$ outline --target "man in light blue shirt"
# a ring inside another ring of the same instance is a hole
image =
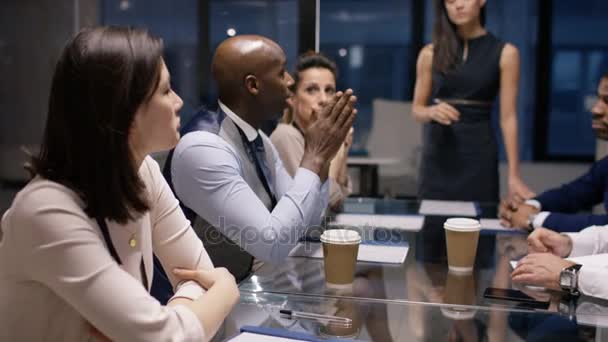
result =
[[[238,36],[226,40],[218,46],[212,64],[213,75],[219,89],[219,107],[217,112],[201,111],[184,129],[185,133],[170,158],[171,183],[176,194],[184,206],[215,265],[227,267],[238,279],[243,279],[252,269],[254,258],[259,261],[278,263],[284,259],[310,226],[319,225],[328,200],[328,173],[329,163],[340,147],[355,117],[355,98],[350,90],[339,94],[319,113],[316,121],[306,134],[306,150],[301,165],[293,179],[289,176],[269,138],[259,128],[264,121],[278,118],[292,93],[288,90],[294,81],[285,69],[286,59],[282,49],[274,42],[261,36]]]

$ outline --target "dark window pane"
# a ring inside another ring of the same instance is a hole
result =
[[[230,36],[244,34],[259,34],[277,41],[284,49],[289,62],[293,63],[297,53],[298,42],[297,29],[298,17],[297,0],[261,0],[257,1],[223,0],[202,1],[197,0],[164,1],[160,0],[107,0],[102,2],[102,24],[116,24],[148,27],[151,31],[163,38],[165,45],[165,58],[172,77],[173,86],[186,103],[181,112],[182,121],[186,122],[200,105],[215,107],[217,95],[209,70],[211,57],[219,43]],[[203,13],[207,13],[208,17],[199,18],[200,6],[208,6]],[[201,50],[201,43],[207,48]],[[201,56],[202,51],[206,56]]]
[[[253,1],[231,0],[211,0],[209,11],[210,33],[209,31],[211,54],[213,54],[217,46],[231,35],[254,34],[265,36],[277,42],[283,49],[286,55],[289,66],[293,65],[298,51],[298,0],[263,0]],[[217,90],[212,86],[206,100],[213,106],[217,95]],[[208,79],[209,84],[213,85],[212,79]]]
[[[410,72],[410,65],[415,62],[416,57],[410,54],[411,34],[411,0],[344,1],[340,0],[323,0],[320,4],[320,50],[338,64],[339,70],[338,89],[352,88],[358,96],[358,115],[355,125],[355,140],[351,151],[355,153],[364,149],[372,120],[372,99],[379,98],[402,100],[412,100],[412,81],[414,77]]]
[[[148,28],[154,34],[162,38],[165,48],[165,61],[171,74],[172,86],[184,101],[184,106],[181,112],[182,119],[184,123],[201,103],[199,98],[200,88],[200,81],[198,74],[203,67],[198,56],[198,27],[199,23],[198,12],[198,0],[167,1],[157,0],[106,0],[101,2],[101,24],[108,25],[124,25]]]
[[[572,156],[577,157],[592,157],[595,152],[595,138],[591,129],[591,118],[586,103],[587,98],[595,94],[599,77],[608,70],[608,42],[605,31],[605,14],[608,10],[608,2],[601,0],[580,0],[575,7],[568,2],[554,1],[552,17],[552,61],[548,124],[548,143],[547,152],[550,157]]]

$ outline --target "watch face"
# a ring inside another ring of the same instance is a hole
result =
[[[573,272],[571,272],[567,270],[564,271],[560,273],[560,286],[562,287],[571,288],[574,286],[573,279]]]

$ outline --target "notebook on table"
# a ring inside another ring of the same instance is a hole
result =
[[[300,341],[319,342],[355,342],[358,340],[347,338],[324,338],[301,332],[294,332],[284,329],[250,326],[244,326],[240,329],[241,333],[227,341],[234,342],[291,342],[295,341],[302,342]]]

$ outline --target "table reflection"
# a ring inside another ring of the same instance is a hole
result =
[[[216,335],[216,340],[221,341],[236,335],[241,327],[251,325],[304,333],[323,338],[338,337],[343,338],[348,337],[363,341],[464,341],[468,342],[485,341],[547,341],[555,339],[562,341],[592,341],[601,336],[601,331],[593,327],[578,323],[558,314],[514,309],[509,311],[491,307],[463,307],[459,314],[453,315],[454,307],[441,304],[375,301],[347,297],[339,298],[328,298],[311,296],[244,293],[239,304],[228,318],[222,330]],[[288,309],[353,318],[353,326],[349,328],[333,327],[313,320],[303,319],[286,319],[278,313],[282,309]]]
[[[488,299],[483,297],[484,290],[489,287],[512,289],[510,261],[517,260],[527,253],[526,235],[519,233],[498,233],[494,231],[481,231],[474,269],[470,275],[456,275],[448,271],[444,224],[446,217],[426,216],[421,231],[397,231],[374,227],[363,235],[366,243],[408,243],[410,248],[403,264],[387,264],[358,262],[352,286],[339,290],[329,288],[325,282],[323,259],[292,257],[279,266],[266,264],[240,284],[241,294],[265,300],[268,295],[283,298],[305,295],[316,305],[301,299],[293,303],[297,309],[337,313],[357,321],[356,329],[324,328],[312,328],[311,323],[301,322],[300,326],[307,331],[315,330],[316,334],[352,336],[362,331],[367,339],[375,341],[391,341],[408,336],[421,341],[449,340],[458,341],[497,341],[510,340],[516,336],[529,340],[537,337],[558,336],[586,340],[588,336],[584,327],[608,327],[608,302],[584,297],[575,302],[562,298],[561,293],[532,290],[526,287],[520,289],[537,300],[550,301],[550,307],[542,310],[515,302]],[[408,200],[384,200],[362,199],[355,202],[358,207],[349,206],[345,209],[391,214],[416,212],[419,202]],[[495,215],[495,205],[482,205],[481,214]],[[308,242],[311,248],[319,248],[318,243]],[[277,322],[282,322],[271,316]]]
[[[389,234],[364,234],[372,243],[385,243],[406,242],[410,245],[407,257],[403,264],[386,264],[357,262],[352,296],[356,297],[392,300],[405,300],[435,303],[444,303],[443,290],[448,279],[448,272],[445,235],[443,226],[444,217],[426,217],[422,230],[418,232],[410,232],[402,231]],[[240,285],[241,291],[265,292],[335,296],[325,282],[323,259],[293,257],[288,259],[281,265],[264,265]],[[481,233],[479,240],[473,276],[474,280],[466,283],[470,290],[471,305],[487,305],[482,297],[484,289],[490,286],[499,287],[511,287],[509,261],[520,258],[528,251],[525,236],[508,234],[502,235]],[[308,242],[311,248],[318,248],[318,243]]]

